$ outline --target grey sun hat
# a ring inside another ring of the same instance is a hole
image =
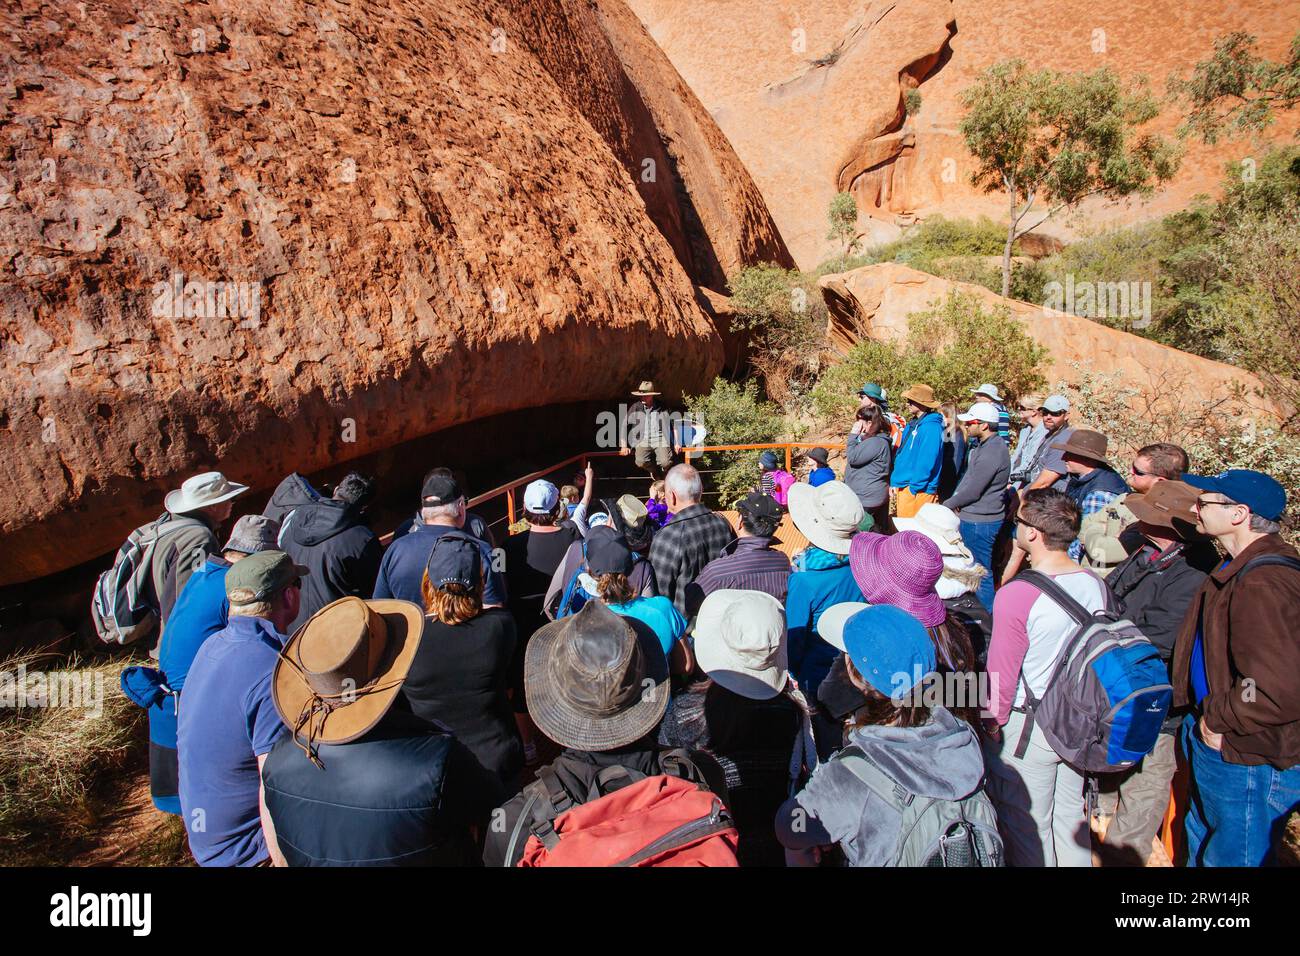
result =
[[[281,527],[280,522],[260,514],[248,514],[239,518],[222,550],[251,554],[276,548]]]
[[[667,661],[656,634],[642,622],[616,614],[598,600],[588,601],[578,613],[544,625],[528,641],[525,659],[525,689],[529,715],[545,735],[560,745],[582,751],[606,751],[630,744],[648,735],[661,722],[669,701],[669,675]]]

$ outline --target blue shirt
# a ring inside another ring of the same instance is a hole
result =
[[[839,651],[821,638],[817,632],[817,624],[823,611],[832,605],[845,602],[862,602],[864,598],[852,575],[847,556],[834,555],[811,546],[795,558],[796,570],[791,574],[785,603],[788,638],[789,668],[807,699],[815,701],[817,688],[828,672]]]
[[[835,473],[833,469],[828,466],[820,466],[812,471],[809,475],[808,481],[811,486],[816,487],[830,481],[835,480]]]
[[[442,534],[459,529],[450,526],[421,524],[390,545],[382,560],[374,591],[374,598],[395,598],[410,601],[424,608],[424,601],[421,587],[426,567],[435,542]],[[500,572],[493,569],[492,551],[488,543],[479,539],[485,576],[484,605],[505,605],[506,589]]]
[[[287,730],[272,700],[270,687],[273,670],[286,638],[264,619],[235,615],[226,628],[212,635],[199,649],[188,674],[178,721],[178,747],[181,807],[192,854],[200,866],[249,866],[263,861],[268,854],[260,821],[258,756],[268,753]]]
[[[670,654],[674,645],[684,635],[688,622],[668,598],[661,596],[655,597],[638,597],[627,603],[608,605],[609,609],[621,615],[639,620],[648,625],[659,639],[666,657]]]

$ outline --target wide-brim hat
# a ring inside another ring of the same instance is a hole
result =
[[[700,606],[693,629],[694,653],[699,666],[713,681],[736,694],[754,700],[766,700],[777,696],[789,681],[785,614],[782,604],[771,594],[762,591],[722,589],[709,594]]]
[[[931,409],[937,408],[940,404],[935,395],[933,389],[929,385],[918,383],[911,386],[905,391],[900,394],[903,399]]]
[[[852,537],[856,532],[865,512],[857,496],[847,484],[833,479],[816,487],[806,483],[794,483],[788,490],[787,506],[792,520],[799,531],[815,546],[827,552],[844,555],[849,553]]]
[[[164,500],[165,509],[171,514],[183,514],[226,501],[248,490],[249,486],[229,481],[222,473],[213,471],[193,476],[184,481],[180,489],[169,491]]]
[[[1053,442],[1049,448],[1103,463],[1107,461],[1108,442],[1106,437],[1099,432],[1083,429],[1075,429],[1064,442]]]
[[[934,587],[943,573],[943,559],[937,545],[926,536],[916,531],[902,531],[888,537],[874,532],[860,533],[853,538],[849,558],[853,578],[866,601],[872,604],[886,604],[907,611],[928,627],[937,627],[945,621],[947,609]]]
[[[1194,535],[1198,519],[1194,507],[1199,494],[1184,482],[1166,480],[1156,482],[1147,493],[1129,493],[1123,497],[1122,502],[1138,520],[1150,525],[1171,529],[1182,538]]]
[[[637,396],[656,396],[661,394],[659,391],[655,390],[653,382],[649,380],[643,380],[637,390],[632,390],[632,395]]]
[[[546,736],[562,746],[587,752],[612,750],[640,740],[655,729],[664,716],[670,695],[668,664],[657,634],[643,622],[614,613],[599,600],[588,601],[578,613],[544,625],[529,638],[525,655],[525,690],[529,715]]]
[[[974,557],[964,543],[960,529],[960,519],[951,509],[936,503],[928,503],[920,507],[913,518],[894,518],[894,524],[897,531],[916,531],[926,536],[938,546],[941,554],[949,556]]]
[[[272,673],[271,696],[283,721],[309,749],[316,744],[341,744],[356,740],[371,730],[388,711],[402,686],[420,642],[423,630],[423,612],[418,605],[405,600],[344,597],[323,607],[289,638]]]
[[[994,401],[999,403],[1003,401],[997,386],[990,383],[985,383],[976,388],[972,389],[972,394],[977,395],[987,395]]]

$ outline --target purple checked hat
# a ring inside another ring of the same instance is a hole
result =
[[[852,574],[866,601],[871,604],[887,604],[909,612],[927,628],[942,624],[946,616],[946,608],[934,587],[943,572],[943,558],[936,544],[920,532],[904,531],[891,536],[868,532],[856,534],[851,541],[849,557]]]

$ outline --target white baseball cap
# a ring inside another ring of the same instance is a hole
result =
[[[527,486],[524,496],[524,506],[527,511],[536,514],[548,514],[555,510],[559,495],[557,487],[552,483],[543,479],[539,479],[532,482]]]
[[[818,618],[816,632],[821,638],[842,652],[846,650],[843,637],[844,628],[849,618],[871,606],[864,602],[844,602],[827,607]]]
[[[997,408],[989,402],[976,402],[964,413],[957,416],[958,420],[962,422],[978,421],[987,423],[995,426],[999,424],[1000,416]]]
[[[997,402],[1002,402],[1003,400],[998,389],[994,384],[986,383],[972,390],[972,394],[979,395],[985,395]]]
[[[1053,394],[1046,399],[1040,407],[1054,413],[1062,413],[1070,410],[1070,404],[1068,400],[1065,396],[1058,394]]]

